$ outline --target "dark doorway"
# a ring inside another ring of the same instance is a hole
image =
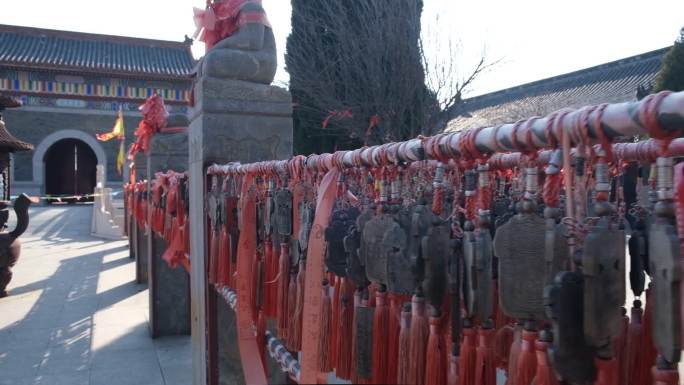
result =
[[[93,150],[83,141],[76,139],[64,139],[54,143],[47,151],[44,158],[45,168],[45,191],[47,196],[58,198],[68,198],[60,200],[71,202],[80,201],[92,201],[92,197],[83,197],[93,193],[96,182],[96,171],[97,159]],[[57,198],[48,201],[58,201]],[[81,199],[71,197],[82,197]]]

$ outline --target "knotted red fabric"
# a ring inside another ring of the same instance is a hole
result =
[[[259,23],[270,27],[270,25],[264,12],[259,13],[242,11],[246,3],[254,3],[261,4],[261,0],[223,0],[225,1],[208,2],[205,10],[194,8],[194,19],[197,29],[195,36],[199,35],[199,40],[205,43],[207,52],[218,42],[234,34],[243,25],[249,23]]]
[[[165,107],[163,100],[159,95],[155,94],[146,100],[146,101],[139,109],[143,115],[143,119],[140,123],[134,134],[137,138],[130,148],[128,155],[128,159],[132,161],[137,153],[141,151],[148,155],[149,151],[149,146],[151,138],[163,127],[166,125],[166,120],[169,115]]]

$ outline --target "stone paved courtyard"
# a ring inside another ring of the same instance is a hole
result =
[[[154,340],[148,336],[148,296],[146,286],[135,284],[135,264],[128,256],[127,241],[107,241],[89,236],[92,206],[70,206],[36,207],[31,210],[31,225],[22,238],[22,255],[14,271],[14,278],[9,287],[9,297],[0,299],[0,385],[86,385],[124,385],[191,384],[190,337],[173,337]]]

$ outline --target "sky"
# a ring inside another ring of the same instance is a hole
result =
[[[444,55],[443,47],[449,40],[457,44],[458,51],[453,56],[458,68],[454,76],[461,78],[467,75],[481,56],[496,64],[478,78],[467,91],[466,97],[494,91],[620,59],[671,45],[684,23],[684,0],[660,0],[647,2],[631,0],[575,0],[571,1],[537,0],[424,0],[423,29],[434,43],[429,48],[428,56],[438,58]],[[7,24],[178,41],[193,33],[192,7],[203,7],[205,0],[114,0],[1,0],[0,24]],[[288,80],[283,57],[286,39],[289,33],[291,8],[289,0],[262,0],[277,37],[280,64],[276,79],[277,84],[286,85]],[[192,50],[198,58],[203,52],[203,44],[196,41]]]

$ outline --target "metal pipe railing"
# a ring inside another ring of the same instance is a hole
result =
[[[248,164],[235,163],[211,166],[207,173],[284,173],[295,174],[305,169],[313,171],[326,171],[334,167],[345,168],[360,166],[373,167],[432,159],[441,160],[455,159],[468,162],[489,158],[495,154],[515,152],[530,153],[540,150],[559,147],[563,140],[568,140],[570,146],[599,144],[608,145],[614,138],[646,134],[656,139],[671,138],[678,135],[684,127],[684,92],[673,93],[663,92],[647,97],[641,101],[583,107],[577,110],[561,110],[544,117],[534,117],[514,123],[418,138],[402,142],[390,143],[330,154],[311,155],[307,157],[299,156],[288,160],[259,162]],[[617,146],[615,155],[636,160],[652,158],[659,149],[655,142],[633,148]],[[684,146],[681,142],[675,141],[675,149]]]

